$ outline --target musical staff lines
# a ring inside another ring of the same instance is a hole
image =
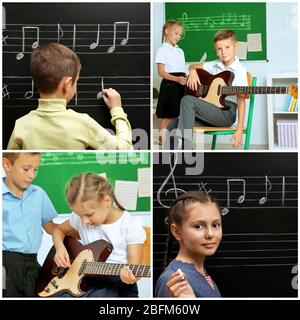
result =
[[[30,54],[33,48],[35,48],[40,44],[52,42],[61,43],[71,48],[79,55],[84,54],[137,54],[150,53],[150,24],[132,24],[128,21],[117,21],[110,24],[63,24],[59,23],[53,24],[38,24],[34,25],[6,24],[5,35],[2,36],[3,48],[3,53],[10,54],[15,54],[17,60],[22,60],[25,54]]]
[[[141,163],[149,163],[149,156],[147,153],[139,154],[133,154],[129,155],[125,153],[110,153],[110,152],[98,154],[94,152],[43,152],[41,159],[41,166],[50,166],[73,165],[79,165],[99,164],[99,171],[103,170],[103,165],[111,165],[113,166],[117,163],[128,163],[128,156],[130,159],[134,159],[134,163],[137,163],[138,160],[140,164]]]
[[[150,76],[81,76],[77,84],[77,94],[69,104],[69,106],[86,107],[94,107],[99,108],[99,101],[96,93],[103,90],[102,85],[106,88],[114,88],[121,94],[122,100],[122,105],[125,107],[138,106],[145,107],[149,107],[150,103]],[[31,76],[4,76],[3,79],[2,97],[5,98],[5,106],[8,107],[12,106],[17,107],[32,106],[37,107],[38,92],[34,91],[34,83]]]
[[[178,20],[183,23],[185,28],[185,32],[200,31],[217,31],[221,29],[247,30],[251,30],[251,16],[245,14],[239,15],[235,13],[224,13],[218,16],[209,16],[189,17],[185,11]]]
[[[250,267],[255,267],[294,266],[297,260],[297,233],[290,232],[274,233],[256,233],[232,233],[224,234],[219,248],[213,257],[207,257],[207,266],[214,268]],[[154,251],[153,253],[154,269],[160,269],[163,263],[164,256],[165,244],[168,235],[164,233],[156,233],[154,236]],[[175,244],[172,253],[175,257],[178,251],[178,248]]]
[[[240,176],[242,177],[215,176],[180,176],[172,177],[174,170],[167,176],[158,176],[154,177],[154,209],[164,207],[168,208],[178,195],[187,191],[204,191],[203,186],[210,190],[210,194],[219,202],[222,208],[222,215],[229,214],[230,209],[246,209],[283,208],[297,208],[297,203],[298,199],[297,192],[297,176]]]

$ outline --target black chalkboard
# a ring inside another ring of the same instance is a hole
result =
[[[297,297],[298,293],[296,288],[297,280],[297,225],[298,202],[297,181],[297,153],[206,153],[203,162],[200,154],[177,154],[177,159],[173,155],[165,154],[154,154],[153,217],[154,235],[153,240],[154,286],[163,268],[163,260],[167,230],[167,226],[164,222],[167,212],[167,208],[178,195],[184,191],[197,190],[208,192],[219,201],[223,214],[223,238],[220,246],[215,255],[206,259],[206,268],[217,284],[223,297]],[[178,249],[175,244],[173,251],[174,258]],[[198,169],[204,162],[203,173]]]
[[[144,129],[148,136],[143,144],[138,146],[141,149],[149,149],[150,133],[150,3],[4,3],[3,18],[3,144],[6,149],[16,119],[26,114],[37,107],[38,92],[32,85],[32,80],[30,72],[30,57],[33,43],[37,41],[37,30],[39,34],[39,43],[59,42],[73,49],[78,55],[81,61],[82,67],[81,75],[77,87],[77,96],[69,103],[69,107],[81,113],[87,113],[106,128],[113,128],[110,122],[110,113],[103,101],[97,100],[97,94],[101,89],[101,82],[103,78],[105,88],[112,87],[119,91],[122,97],[123,106],[133,129]],[[97,38],[99,29],[99,45],[93,45]],[[139,141],[138,134],[133,133],[134,141]],[[24,57],[16,56],[24,50]],[[22,43],[24,32],[24,49]],[[114,49],[112,42],[116,39]]]

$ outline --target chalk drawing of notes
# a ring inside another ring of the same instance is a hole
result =
[[[268,200],[268,190],[269,192],[272,188],[272,185],[269,179],[268,180],[268,176],[265,176],[265,195],[259,199],[259,204],[261,205],[265,204]]]
[[[128,43],[129,37],[129,22],[115,22],[114,25],[113,43],[113,45],[109,48],[107,52],[109,53],[113,53],[114,52],[116,47],[116,43],[117,27],[120,26],[126,26],[126,37],[121,40],[120,44],[122,45],[126,45]]]
[[[31,90],[27,91],[24,96],[26,98],[24,99],[29,99],[33,97],[34,91],[34,82],[32,78],[31,86]]]
[[[173,187],[166,190],[164,193],[165,196],[168,196],[169,193],[174,193],[175,197],[176,198],[172,199],[172,202],[176,200],[178,198],[179,194],[187,192],[185,190],[177,187],[176,184],[175,178],[173,173],[177,165],[178,158],[178,154],[176,153],[174,153],[174,164],[172,167],[171,158],[171,153],[170,156],[170,161],[169,166],[170,164],[170,173],[162,184],[157,192],[157,200],[160,205],[165,208],[169,208],[171,206],[169,205],[165,205],[162,200],[162,195],[164,187],[168,184],[168,180],[171,179],[172,179]]]
[[[25,50],[25,44],[26,34],[26,30],[35,30],[36,32],[36,42],[35,40],[32,44],[32,48],[34,49],[38,47],[39,43],[39,27],[22,27],[22,51],[17,54],[16,57],[17,60],[21,60],[24,56]]]
[[[75,53],[76,39],[76,26],[74,23],[73,28],[73,41],[72,48]]]
[[[237,17],[236,13],[224,13],[223,16],[223,20],[226,24],[230,24],[235,25],[237,21]]]
[[[96,48],[97,48],[98,44],[99,46],[100,36],[100,24],[98,24],[97,27],[97,34],[96,41],[92,43],[91,42],[90,49],[92,50]]]
[[[8,90],[8,85],[4,84],[3,83],[2,94],[2,98],[9,98],[10,92]]]
[[[246,194],[246,183],[244,179],[227,179],[227,207],[226,207],[221,210],[221,214],[225,216],[228,212],[229,213],[230,204],[231,196],[231,184],[237,184],[237,183],[242,185],[242,193],[238,196],[237,200],[236,200],[238,204],[242,204],[245,200]]]
[[[63,30],[60,25],[61,24],[57,24],[57,43],[60,43],[60,38],[62,38],[64,34]]]
[[[3,34],[2,39],[2,43],[3,45],[7,45],[6,40],[8,39],[8,35],[4,36]]]

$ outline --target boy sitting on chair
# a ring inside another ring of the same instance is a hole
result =
[[[233,142],[236,147],[240,146],[242,142],[242,137],[245,115],[245,95],[229,96],[225,97],[225,103],[226,109],[222,109],[211,103],[190,95],[187,95],[182,98],[180,106],[180,115],[179,120],[172,122],[168,127],[169,132],[177,127],[176,138],[183,138],[183,144],[182,148],[187,149],[192,149],[192,130],[195,125],[223,127],[230,127],[236,120],[236,113],[238,109],[238,123],[236,131],[232,138]],[[241,64],[236,54],[238,49],[238,44],[236,35],[233,30],[219,30],[214,37],[214,44],[218,60],[213,61],[202,64],[194,64],[189,66],[190,73],[187,82],[188,89],[195,90],[201,83],[196,69],[203,69],[214,75],[226,70],[232,71],[235,75],[231,86],[248,86],[247,71]]]

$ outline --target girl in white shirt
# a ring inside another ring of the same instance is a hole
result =
[[[185,58],[183,50],[179,48],[177,44],[179,41],[184,30],[183,24],[175,20],[168,20],[164,25],[162,31],[162,45],[158,50],[156,56],[156,62],[159,76],[163,78],[160,88],[158,102],[156,112],[157,117],[161,119],[160,128],[160,142],[163,143],[167,126],[175,119],[179,116],[180,110],[180,102],[184,92],[184,86],[186,83],[186,71]]]
[[[112,244],[113,249],[106,262],[110,263],[131,264],[140,264],[144,242],[146,237],[145,232],[140,221],[126,212],[122,206],[118,203],[111,186],[106,179],[93,173],[84,173],[72,178],[67,188],[66,194],[69,205],[73,212],[70,219],[58,226],[53,235],[53,240],[56,250],[56,254],[54,260],[59,267],[67,268],[71,266],[69,256],[63,243],[65,235],[70,235],[81,239],[82,243],[86,245],[97,240],[103,239]],[[120,277],[111,276],[101,277],[101,279],[94,278],[89,286],[86,296],[99,297],[138,297],[138,291],[136,283],[138,279],[134,275],[128,266],[121,268]]]

